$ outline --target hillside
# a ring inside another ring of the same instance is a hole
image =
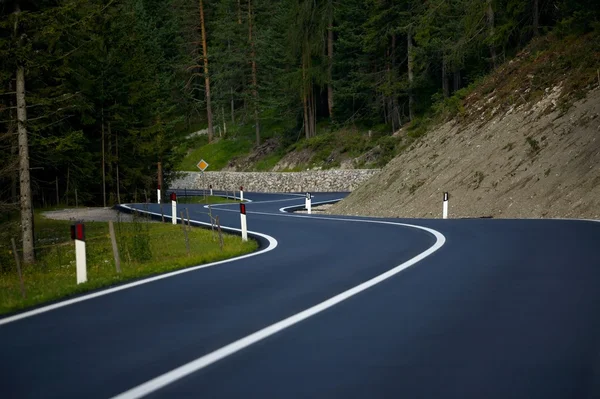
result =
[[[600,218],[600,74],[597,69],[600,61],[600,47],[597,34],[559,40],[548,38],[532,44],[514,60],[506,63],[462,99],[458,96],[446,103],[456,110],[455,115],[429,129],[423,136],[393,160],[376,176],[331,209],[330,213],[353,214],[392,217],[441,217],[443,191],[450,192],[450,217],[555,218]]]

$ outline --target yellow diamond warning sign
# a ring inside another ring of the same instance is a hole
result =
[[[201,171],[205,171],[207,169],[209,165],[206,161],[202,160],[197,164],[197,166]]]

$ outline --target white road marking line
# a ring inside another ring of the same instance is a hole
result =
[[[330,204],[339,202],[345,198],[338,198],[340,199],[335,199],[317,202],[316,203],[312,203],[312,206],[316,206],[326,204]],[[294,205],[280,208],[278,212],[285,213],[289,213],[287,209],[300,207],[304,206],[301,204],[297,204],[299,205]]]
[[[305,320],[378,284],[388,279],[420,261],[435,252],[445,244],[445,238],[442,234],[435,230],[421,226],[399,223],[380,221],[372,221],[356,219],[345,219],[346,221],[365,222],[394,225],[418,229],[434,235],[436,241],[434,245],[420,254],[388,271],[305,310],[262,329],[175,369],[146,382],[116,396],[112,399],[135,399],[143,397],[231,355],[267,338],[279,332]],[[316,217],[310,219],[341,220],[336,219]],[[293,215],[276,215],[278,216],[293,217]]]
[[[90,294],[59,302],[51,305],[45,306],[1,319],[0,320],[0,326],[57,309],[88,300],[131,288],[156,281],[172,277],[177,275],[244,259],[263,254],[273,250],[277,247],[278,243],[274,237],[261,233],[249,231],[249,233],[266,239],[270,243],[266,248],[259,251],[233,258],[211,263],[191,267],[148,278]],[[222,230],[235,231],[241,231],[240,229],[222,226]],[[211,224],[209,223],[191,220],[192,222],[208,226]],[[144,212],[159,216],[162,214],[138,210]],[[126,205],[121,205],[129,209],[134,209]]]

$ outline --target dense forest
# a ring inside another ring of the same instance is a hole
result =
[[[257,145],[260,141],[264,123],[282,120],[295,124],[289,135],[315,136],[317,121],[328,120],[333,127],[354,123],[389,126],[391,132],[429,110],[432,104],[473,83],[520,50],[534,37],[552,31],[560,35],[582,34],[598,27],[600,8],[595,0],[0,0],[0,208],[7,212],[21,208],[23,216],[36,207],[59,203],[110,205],[118,202],[145,200],[156,187],[158,162],[162,164],[166,180],[180,157],[176,144],[199,120],[208,124],[209,141],[217,125],[253,124]],[[30,224],[23,218],[23,230]],[[29,239],[25,230],[24,246]]]

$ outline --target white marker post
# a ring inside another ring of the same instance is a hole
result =
[[[311,194],[307,192],[306,194],[305,203],[305,207],[307,211],[308,214],[311,214]]]
[[[240,186],[240,201],[244,202],[242,201],[244,201],[244,197],[243,186]]]
[[[161,187],[162,186],[158,185],[157,192],[157,204],[161,204]]]
[[[448,192],[446,192],[444,193],[443,202],[443,219],[447,219],[448,217],[448,204],[449,196]]]
[[[213,189],[212,185],[208,186],[210,187],[210,196],[213,196]]]
[[[71,238],[75,241],[76,263],[77,284],[81,284],[87,282],[87,272],[86,255],[85,232],[85,228],[83,223],[78,223],[71,226]]]
[[[246,208],[245,204],[241,203],[240,206],[241,227],[242,233],[242,241],[246,241],[248,240],[247,227],[246,212]]]
[[[172,205],[172,224],[175,225],[177,224],[177,196],[175,192],[170,193],[170,197]]]

